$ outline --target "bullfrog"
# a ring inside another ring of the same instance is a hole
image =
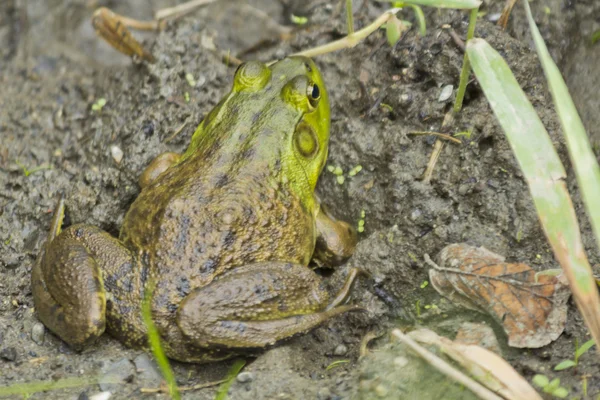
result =
[[[78,224],[62,229],[65,201],[60,199],[51,224],[50,232],[32,271],[32,288],[35,306],[40,319],[51,331],[77,350],[94,342],[105,330],[129,347],[147,347],[147,329],[142,313],[145,295],[167,356],[185,362],[207,362],[258,351],[289,337],[306,332],[336,315],[361,308],[344,304],[358,271],[351,269],[340,291],[331,299],[322,279],[311,267],[311,259],[318,265],[337,266],[349,258],[356,244],[356,233],[350,225],[333,217],[315,194],[315,187],[328,155],[330,109],[327,92],[319,71],[311,58],[290,57],[268,66],[259,62],[246,62],[237,69],[231,90],[199,124],[186,151],[181,154],[169,152],[160,155],[151,162],[139,179],[141,191],[126,214],[118,239],[92,225]]]

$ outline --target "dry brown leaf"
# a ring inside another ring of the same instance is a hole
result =
[[[540,396],[523,377],[518,374],[506,361],[496,354],[479,346],[461,344],[444,337],[439,336],[431,330],[421,329],[408,334],[416,341],[425,344],[437,346],[443,352],[468,371],[469,375],[495,393],[508,400],[543,400]]]
[[[505,263],[503,257],[482,247],[477,248],[466,244],[452,244],[443,249],[438,256],[437,265],[431,262],[434,268],[429,270],[430,280],[433,286],[440,294],[465,307],[490,314],[496,321],[502,325],[509,339],[508,344],[513,347],[524,348],[539,348],[557,339],[563,331],[566,321],[567,307],[566,303],[570,294],[566,280],[563,275],[556,276],[540,274],[536,277],[536,272],[527,265],[519,263]]]
[[[502,27],[503,30],[505,30],[507,26],[508,20],[512,11],[513,8],[517,0],[507,0],[504,8],[503,9],[501,16],[497,23],[498,26]]]

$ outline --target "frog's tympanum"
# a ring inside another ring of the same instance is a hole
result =
[[[339,264],[350,256],[356,243],[355,231],[347,224],[334,219],[323,209],[314,193],[315,185],[327,158],[330,120],[328,97],[321,76],[314,63],[307,58],[291,57],[269,66],[256,62],[243,63],[236,72],[232,89],[200,124],[184,154],[166,153],[158,156],[140,177],[141,192],[127,213],[118,240],[95,226],[78,224],[61,230],[64,205],[60,200],[47,241],[33,270],[32,279],[35,308],[46,326],[73,347],[80,348],[92,342],[106,330],[129,346],[144,347],[147,342],[147,328],[143,321],[142,306],[148,287],[154,287],[150,300],[151,315],[169,358],[191,362],[207,362],[253,351],[306,331],[336,315],[359,307],[342,305],[356,275],[354,270],[336,297],[331,302],[321,279],[308,265],[312,258],[319,265]]]

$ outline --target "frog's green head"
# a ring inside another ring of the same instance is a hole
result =
[[[307,182],[312,194],[327,158],[328,152],[330,121],[330,108],[328,96],[321,74],[313,61],[305,57],[289,57],[272,65],[262,73],[266,80],[268,75],[271,83],[279,92],[279,101],[288,112],[280,112],[280,122],[287,132],[282,143],[282,159],[284,166],[284,174],[290,180],[303,181]],[[239,73],[236,77],[237,83]]]
[[[288,185],[310,209],[314,207],[313,192],[328,154],[330,115],[328,96],[321,75],[313,61],[304,57],[288,57],[269,66],[255,61],[244,63],[236,71],[232,89],[200,124],[183,159],[194,155],[207,161],[207,154],[212,154],[214,165],[240,170],[272,173]]]

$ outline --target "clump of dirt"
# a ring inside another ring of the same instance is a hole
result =
[[[160,379],[152,363],[137,350],[127,349],[107,335],[82,353],[75,353],[49,332],[43,332],[33,309],[30,285],[31,267],[44,240],[58,193],[65,193],[69,223],[88,222],[117,235],[123,216],[139,191],[136,179],[150,160],[163,151],[183,151],[198,123],[230,88],[233,72],[210,47],[239,52],[266,38],[270,40],[244,54],[244,59],[272,60],[343,36],[346,24],[336,8],[322,2],[294,2],[252,1],[253,9],[240,2],[225,2],[199,10],[146,40],[157,59],[156,65],[133,64],[94,38],[88,19],[92,12],[82,0],[24,6],[13,0],[0,6],[0,185],[0,384],[96,375],[119,369],[126,384],[108,387],[116,399],[139,396],[141,387],[159,387]],[[446,114],[451,110],[463,57],[444,25],[464,35],[468,16],[460,11],[427,11],[428,34],[421,38],[414,28],[394,47],[388,46],[384,33],[376,33],[355,48],[317,58],[332,102],[332,133],[328,166],[341,167],[345,178],[341,185],[337,175],[324,170],[316,191],[337,216],[355,224],[364,219],[364,229],[355,255],[344,267],[324,275],[332,290],[340,286],[350,266],[364,268],[372,276],[356,285],[351,301],[363,305],[370,313],[353,313],[339,317],[306,335],[294,338],[256,357],[230,389],[230,399],[283,398],[347,399],[357,394],[360,341],[369,332],[384,332],[392,326],[425,326],[452,337],[463,321],[487,321],[504,344],[503,331],[487,317],[462,310],[440,298],[431,287],[421,287],[428,277],[423,255],[433,255],[450,243],[468,241],[540,270],[558,267],[541,231],[527,188],[509,146],[476,82],[469,84],[464,110],[448,128],[450,133],[469,131],[461,145],[446,143],[429,184],[421,180],[436,138],[409,134],[414,131],[440,131]],[[487,4],[488,16],[479,21],[476,35],[489,41],[506,59],[546,125],[563,161],[568,165],[565,148],[541,69],[522,29],[510,27],[515,39],[486,20],[499,12],[502,4]],[[582,396],[581,376],[588,375],[588,394],[600,391],[600,365],[591,357],[583,356],[576,372],[548,373],[556,363],[573,356],[573,341],[587,341],[587,331],[573,303],[564,335],[549,346],[525,352],[503,346],[503,354],[528,380],[537,372],[559,377],[573,396]],[[222,379],[231,363],[225,361],[211,366],[173,363],[178,382],[183,386]],[[535,13],[555,53],[565,55],[557,25],[569,33],[577,21],[571,12],[551,19],[538,4]],[[273,40],[292,14],[308,16],[310,23],[287,41]],[[117,4],[117,12],[140,18],[152,16],[144,2],[133,0]],[[355,24],[363,26],[384,10],[378,4],[368,4],[356,9]],[[598,254],[588,222],[580,211],[585,245],[592,263],[598,262]],[[61,398],[100,391],[97,386],[38,394],[31,398]],[[215,390],[210,388],[184,395],[189,398],[212,398]],[[442,89],[452,84],[452,97],[440,100]],[[99,112],[90,107],[102,97],[107,103]],[[115,161],[115,147],[123,152],[122,161]],[[363,169],[351,177],[348,172],[359,164]],[[188,73],[194,76],[193,88],[185,78]],[[515,8],[515,21],[523,17],[520,9]],[[569,188],[575,189],[574,178],[569,176]],[[402,17],[413,19],[407,9]],[[170,5],[159,1],[155,7]]]

